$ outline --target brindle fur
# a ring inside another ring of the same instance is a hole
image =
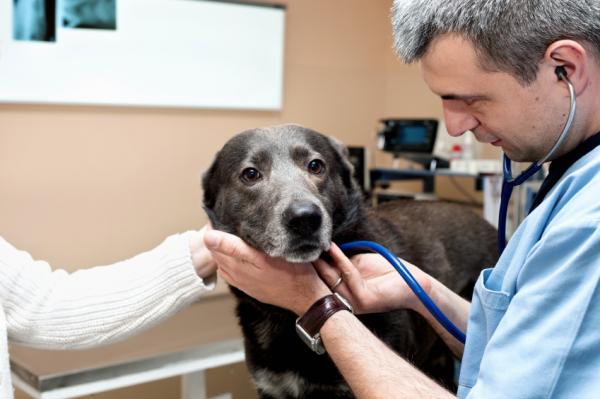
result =
[[[495,229],[468,208],[451,203],[414,201],[394,201],[371,209],[364,206],[360,193],[352,176],[352,167],[340,143],[312,130],[296,125],[283,125],[268,128],[245,131],[231,139],[218,154],[203,179],[205,209],[214,227],[237,235],[253,246],[273,256],[279,256],[295,262],[313,260],[326,250],[330,241],[341,243],[357,240],[371,240],[381,243],[401,257],[417,265],[463,296],[469,298],[480,269],[494,264],[496,259]],[[245,340],[246,361],[262,398],[354,398],[353,394],[327,355],[317,356],[297,337],[294,326],[296,316],[289,311],[259,302],[236,289],[232,289],[238,300],[237,312]],[[365,325],[392,348],[419,368],[453,390],[454,363],[452,355],[441,340],[421,317],[410,311],[401,310],[391,312],[358,316]],[[303,237],[295,236],[285,228],[281,215],[297,201],[310,201],[316,204],[324,219],[317,232]],[[262,180],[249,186],[239,177],[246,167],[254,167],[262,173]],[[325,162],[325,172],[317,177],[307,171],[307,164],[315,158]]]

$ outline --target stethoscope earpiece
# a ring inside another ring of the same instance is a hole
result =
[[[564,66],[557,66],[555,69],[555,73],[557,76],[559,80],[564,80],[567,78],[567,74],[566,70]]]

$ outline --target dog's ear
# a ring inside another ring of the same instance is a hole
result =
[[[354,172],[354,166],[350,161],[348,148],[339,140],[333,137],[329,136],[328,138],[329,142],[335,153],[336,159],[341,167],[340,174],[344,185],[349,189],[355,189],[356,184],[353,178]]]
[[[211,165],[208,170],[204,173],[202,178],[203,200],[203,205],[205,210],[210,217],[216,201],[218,194],[219,190],[220,172],[218,166],[220,164],[219,159],[221,155],[221,152],[218,152],[215,157]]]

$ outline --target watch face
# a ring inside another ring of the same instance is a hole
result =
[[[301,339],[311,350],[320,355],[326,352],[324,347],[322,344],[320,333],[315,334],[315,336],[310,336],[298,322],[299,318],[296,322],[296,331],[298,335]]]
[[[303,316],[297,318],[295,324],[297,333],[304,343],[313,351],[318,354],[324,354],[326,351],[323,345],[319,331],[327,319],[338,311],[347,310],[353,313],[353,309],[349,302],[338,293],[334,293],[323,297],[312,305]],[[313,336],[308,331],[314,332]]]

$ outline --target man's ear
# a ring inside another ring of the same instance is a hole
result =
[[[589,62],[591,62],[589,51],[581,43],[574,40],[565,39],[556,41],[549,45],[544,55],[542,62],[542,68],[547,66],[547,73],[552,73],[554,79],[558,79],[556,72],[556,68],[563,67],[567,77],[574,86],[575,92],[578,96],[585,91],[590,82],[589,70],[590,72]]]

